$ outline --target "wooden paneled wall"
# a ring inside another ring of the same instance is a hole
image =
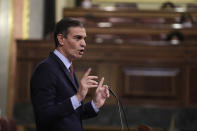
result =
[[[85,71],[90,67],[94,70],[92,73],[100,77],[104,76],[106,84],[108,84],[120,97],[124,103],[131,105],[150,105],[173,106],[181,106],[185,107],[197,105],[197,98],[195,94],[196,89],[197,63],[197,45],[189,43],[182,43],[178,45],[160,45],[138,44],[129,45],[131,44],[118,45],[110,44],[104,46],[99,44],[88,44],[85,54],[82,59],[74,61],[75,70],[80,78]],[[36,65],[42,60],[47,57],[50,51],[52,51],[54,46],[52,41],[20,40],[17,43],[17,75],[16,79],[17,85],[16,95],[17,94],[16,102],[23,102],[30,103],[29,90],[29,79]],[[109,99],[108,104],[112,104],[114,103],[113,99]]]

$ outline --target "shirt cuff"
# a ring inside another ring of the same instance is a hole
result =
[[[74,110],[76,110],[80,105],[81,107],[81,104],[78,100],[76,96],[77,95],[75,95],[71,97],[71,102],[73,106]]]
[[[92,99],[91,104],[95,112],[98,113],[99,112],[99,108],[98,110],[94,103]]]

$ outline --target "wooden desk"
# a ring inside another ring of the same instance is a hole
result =
[[[92,27],[86,28],[88,37],[87,38],[88,42],[91,43],[115,43],[119,44],[126,43],[132,43],[137,40],[153,41],[164,40],[167,38],[167,34],[168,34],[173,31],[175,31],[170,28],[160,28],[142,27],[137,27],[133,26],[132,28],[130,25],[130,28],[116,28],[112,27],[106,28]],[[182,33],[184,37],[184,40],[188,41],[197,41],[197,29],[193,28],[186,28],[182,29],[176,30]]]
[[[97,17],[123,17],[130,18],[134,17],[139,18],[156,18],[160,17],[165,18],[173,18],[178,17],[183,13],[174,11],[158,10],[125,10],[117,9],[110,11],[99,9],[91,9],[73,8],[64,8],[63,12],[63,16],[66,17],[66,16],[79,17],[83,17],[91,15]],[[191,11],[187,12],[190,13],[193,17],[197,17],[197,12],[195,11]]]
[[[154,25],[161,24],[167,24],[178,23],[176,22],[180,20],[178,19],[182,16],[183,12],[170,11],[162,10],[125,10],[117,9],[109,11],[100,9],[91,9],[73,8],[64,8],[63,13],[63,17],[73,17],[82,19],[84,22],[84,23],[88,22],[89,25],[91,22],[96,23],[100,22],[123,23],[130,23],[130,24],[134,23],[138,23],[145,24],[145,23],[150,24],[156,24]],[[191,16],[195,19],[197,19],[197,11],[188,11],[187,13],[191,14]]]
[[[174,30],[173,24],[177,24],[182,13],[173,11],[155,11],[146,10],[148,11],[136,10],[117,10],[109,11],[98,9],[91,9],[71,8],[65,8],[63,12],[63,17],[72,17],[80,19],[85,25],[89,38],[89,42],[93,43],[98,41],[104,41],[104,39],[97,35],[111,35],[112,39],[107,41],[112,41],[117,38],[124,43],[135,40],[139,39],[148,40],[165,40],[167,34]],[[175,29],[181,32],[184,36],[184,40],[197,40],[197,27],[194,23],[191,28],[186,28],[184,27],[180,29]],[[197,20],[197,12],[189,12]],[[126,39],[121,37],[123,35],[129,40],[124,41]]]

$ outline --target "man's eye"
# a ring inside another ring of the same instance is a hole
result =
[[[76,36],[75,39],[80,40],[83,38],[80,36]]]

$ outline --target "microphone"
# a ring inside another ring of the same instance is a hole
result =
[[[108,85],[108,89],[111,94],[119,101],[118,97],[117,97],[110,87]]]
[[[128,131],[129,131],[128,120],[127,122],[126,114],[124,110],[123,106],[120,100],[110,87],[108,85],[108,89],[109,91],[114,97],[117,101],[118,102],[118,106],[120,118],[122,131],[124,131],[124,127],[123,123],[121,109],[123,113],[123,114],[126,124]]]

